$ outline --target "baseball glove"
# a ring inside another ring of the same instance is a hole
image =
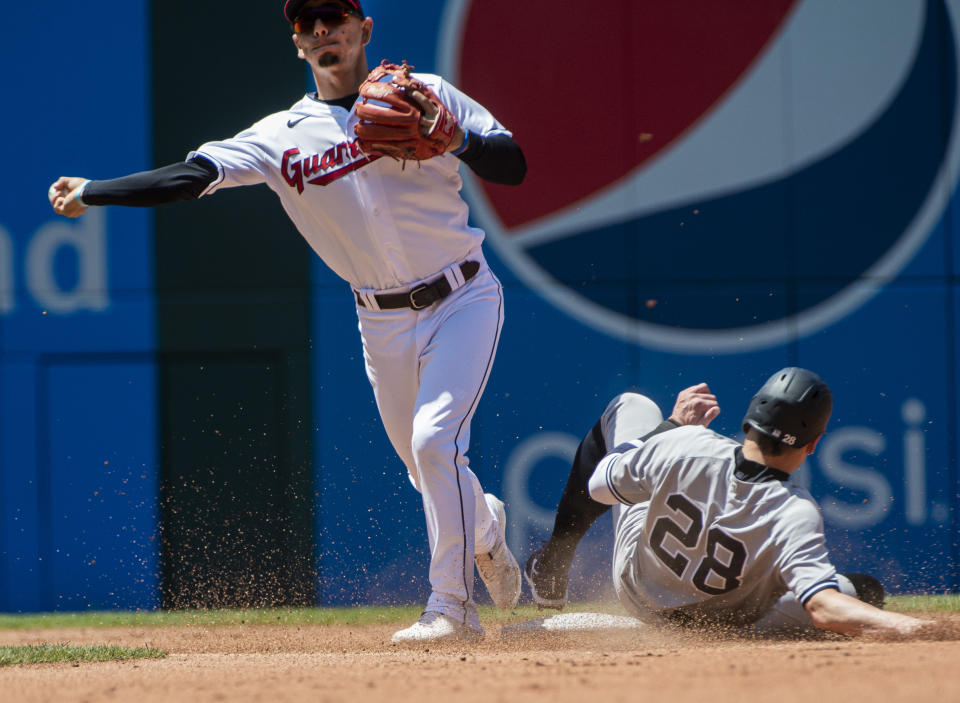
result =
[[[366,154],[387,156],[402,161],[411,160],[422,161],[446,152],[456,132],[457,122],[455,117],[430,88],[410,75],[411,66],[404,61],[401,66],[384,61],[372,71],[360,87],[361,102],[354,108],[359,120],[354,129],[360,149]],[[437,111],[431,130],[425,134],[421,127],[423,108],[410,94],[418,90]]]

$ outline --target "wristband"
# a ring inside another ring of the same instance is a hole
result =
[[[463,143],[456,150],[450,151],[454,156],[458,156],[466,150],[469,145],[470,140],[471,132],[465,129]]]
[[[82,195],[87,186],[92,180],[88,179],[75,191],[75,201],[82,207],[89,207],[82,199]]]

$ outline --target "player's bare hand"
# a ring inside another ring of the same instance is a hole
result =
[[[76,218],[83,214],[87,208],[76,201],[76,191],[87,179],[79,177],[59,177],[50,187],[48,191],[48,198],[53,209],[56,213],[70,218]]]
[[[679,393],[670,419],[681,425],[698,425],[707,426],[719,415],[720,411],[716,396],[712,394],[706,383],[701,383],[685,389]]]
[[[941,624],[933,620],[912,617],[903,614],[884,611],[885,620],[881,623],[874,624],[867,626],[859,633],[862,637],[873,640],[886,641],[922,640],[931,640],[944,639],[948,629]]]
[[[439,111],[436,105],[427,98],[423,93],[418,90],[412,90],[407,93],[408,96],[417,102],[421,109],[420,127],[420,131],[423,136],[428,136],[433,131]],[[465,136],[463,129],[458,123],[455,133],[446,151],[453,151],[459,148],[463,143]]]
[[[899,633],[905,635],[922,635],[931,632],[938,624],[933,620],[906,616],[903,620],[899,621],[895,626]]]

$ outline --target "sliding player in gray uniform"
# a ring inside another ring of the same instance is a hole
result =
[[[473,596],[474,564],[496,605],[507,608],[515,606],[521,587],[520,569],[506,545],[504,504],[485,493],[467,461],[471,421],[490,372],[503,322],[503,288],[486,264],[481,248],[484,233],[468,224],[468,207],[460,196],[459,163],[464,162],[481,178],[510,186],[522,182],[526,168],[523,154],[511,134],[486,109],[435,74],[413,74],[435,92],[458,121],[448,152],[413,166],[360,151],[354,132],[359,87],[369,74],[365,48],[370,41],[374,20],[365,16],[358,0],[286,0],[283,13],[292,26],[295,49],[311,68],[317,88],[288,109],[268,116],[234,137],[201,145],[181,163],[104,182],[63,176],[50,187],[49,200],[57,213],[76,218],[92,205],[149,206],[206,196],[224,188],[265,183],[278,195],[288,216],[322,260],[351,286],[344,293],[356,305],[367,373],[387,433],[423,500],[431,557],[429,576],[432,592],[419,622],[393,636],[397,642],[476,638],[483,634]],[[428,102],[420,123],[422,133],[428,134],[438,111]]]
[[[807,491],[788,482],[791,475],[815,449],[832,411],[831,390],[815,373],[799,368],[786,368],[773,375],[752,399],[742,424],[747,437],[742,445],[705,427],[720,413],[718,402],[705,383],[681,391],[671,415],[665,422],[658,407],[647,397],[631,392],[615,397],[580,446],[558,509],[551,539],[529,557],[524,574],[538,605],[559,608],[567,602],[567,576],[576,546],[597,517],[616,505],[613,582],[620,601],[629,612],[645,622],[750,627],[758,631],[825,629],[852,635],[867,630],[913,631],[925,621],[882,609],[883,589],[875,579],[861,574],[839,575],[829,559],[818,505]]]

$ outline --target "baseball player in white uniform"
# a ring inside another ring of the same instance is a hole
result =
[[[826,427],[833,406],[829,387],[813,372],[791,366],[774,374],[754,396],[742,424],[747,437],[742,445],[706,428],[719,413],[718,402],[705,383],[683,390],[666,422],[652,400],[633,392],[615,396],[579,448],[559,506],[551,539],[529,557],[524,574],[537,604],[561,609],[567,600],[567,576],[577,544],[597,517],[616,505],[613,582],[620,601],[631,614],[646,622],[684,625],[748,627],[763,632],[788,629],[799,633],[820,628],[850,634],[883,629],[909,634],[925,621],[882,609],[884,593],[878,581],[863,574],[839,575],[829,559],[819,509],[809,492],[789,482],[790,474],[813,452]]]
[[[322,260],[351,286],[350,295],[357,308],[366,369],[387,434],[423,499],[431,557],[429,575],[432,591],[424,613],[415,625],[395,633],[394,642],[475,639],[483,634],[473,596],[474,563],[496,605],[512,609],[522,587],[520,569],[506,545],[504,504],[484,491],[467,461],[471,420],[490,373],[504,317],[502,287],[485,262],[481,248],[484,232],[468,225],[468,207],[461,197],[460,161],[486,180],[513,185],[522,182],[526,168],[522,152],[508,131],[486,109],[435,74],[413,74],[435,92],[459,122],[448,152],[415,165],[361,152],[354,135],[358,90],[368,73],[366,50],[374,21],[364,15],[359,0],[285,0],[284,9],[299,56],[309,63],[318,88],[286,110],[272,114],[231,138],[202,145],[188,154],[185,162],[104,182],[63,176],[51,186],[49,196],[55,212],[77,218],[88,206],[119,205],[149,206],[206,196],[225,188],[265,183],[278,195],[287,214]],[[426,102],[420,128],[426,135],[438,110]]]

